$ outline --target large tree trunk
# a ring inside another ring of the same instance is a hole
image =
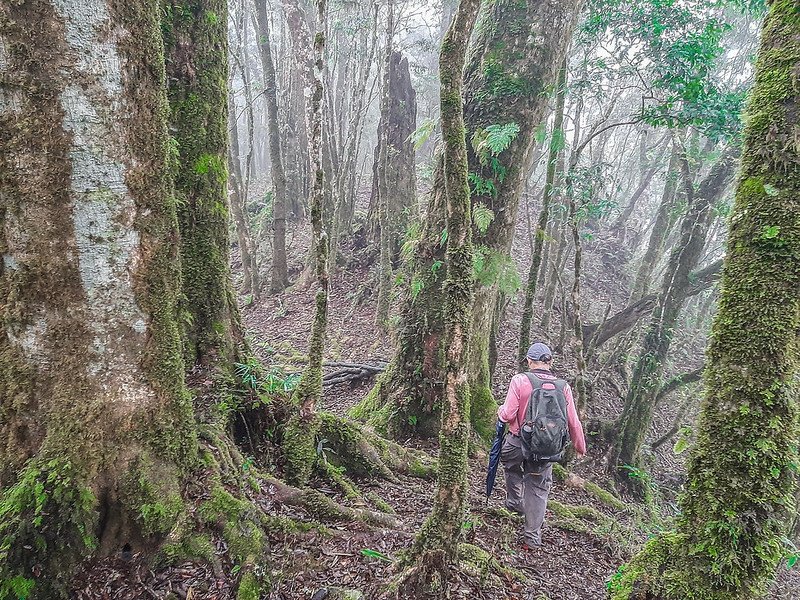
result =
[[[798,332],[800,325],[800,154],[791,132],[798,130],[800,98],[797,76],[800,66],[799,25],[796,2],[772,2],[764,23],[753,90],[748,104],[741,171],[732,215],[718,311],[714,323],[705,378],[706,390],[697,431],[697,443],[689,459],[687,484],[681,500],[677,530],[652,539],[624,570],[622,578],[610,588],[614,600],[662,600],[701,598],[749,600],[762,597],[786,549],[782,538],[788,530],[787,512],[794,509],[793,487],[796,476],[798,425],[797,418]]]
[[[542,119],[547,103],[546,89],[554,82],[558,66],[563,59],[581,4],[580,0],[561,0],[545,3],[503,1],[483,4],[481,20],[487,24],[477,31],[464,77],[465,122],[468,139],[491,125],[519,125],[519,132],[497,160],[504,171],[501,178],[468,147],[469,171],[493,183],[495,194],[483,195],[473,194],[473,205],[484,204],[495,216],[485,231],[475,230],[476,243],[481,245],[489,267],[476,281],[470,338],[473,344],[470,355],[471,419],[475,431],[487,437],[492,434],[496,405],[490,390],[489,345],[492,322],[499,286],[509,275],[511,261],[509,255],[519,200],[529,169],[536,127]],[[354,414],[390,431],[394,435],[414,434],[428,436],[435,434],[439,421],[435,399],[445,377],[442,344],[444,324],[442,286],[447,274],[442,265],[446,238],[445,205],[441,197],[441,174],[436,175],[422,238],[417,244],[414,264],[404,302],[398,351],[389,368]],[[496,52],[497,47],[519,49],[513,52]]]
[[[467,472],[467,455],[470,433],[469,419],[470,395],[467,372],[470,343],[470,314],[473,291],[473,260],[470,193],[462,98],[462,74],[467,47],[478,10],[479,0],[462,0],[442,44],[440,59],[440,103],[445,181],[447,239],[445,261],[448,269],[444,289],[446,322],[444,339],[446,351],[444,393],[441,399],[441,424],[437,487],[432,510],[416,537],[409,556],[414,565],[400,586],[398,596],[402,598],[449,598],[450,567],[457,560],[458,546],[463,534],[463,523],[468,493]]]
[[[181,477],[198,460],[192,408],[184,384],[178,305],[181,275],[178,227],[169,169],[170,155],[159,3],[70,0],[2,4],[0,8],[0,45],[4,53],[0,66],[0,146],[0,185],[3,190],[1,242],[4,259],[0,280],[3,314],[0,436],[4,441],[0,455],[0,595],[6,596],[12,576],[34,581],[32,598],[49,599],[63,596],[71,567],[87,554],[111,555],[127,545],[135,551],[151,546],[172,528],[181,510]],[[165,510],[155,518],[144,507],[157,503]]]
[[[610,456],[609,467],[616,472],[618,467],[624,465],[639,466],[639,453],[650,425],[656,396],[661,384],[664,363],[670,347],[675,328],[685,297],[681,292],[702,255],[710,223],[713,206],[725,190],[735,168],[737,153],[730,147],[723,154],[700,185],[697,192],[693,192],[685,157],[681,159],[684,164],[684,181],[686,186],[689,209],[681,227],[681,237],[671,256],[662,284],[658,300],[640,352],[619,424],[619,438],[615,449]]]
[[[400,241],[410,219],[416,213],[415,200],[416,178],[415,151],[411,136],[415,130],[417,112],[416,93],[412,85],[408,61],[400,52],[395,50],[392,54],[387,117],[382,115],[378,127],[379,132],[384,132],[389,141],[387,154],[390,158],[386,175],[392,201],[389,207],[391,261],[396,262],[400,249]],[[380,158],[383,144],[383,137],[379,136],[373,167],[373,183],[367,218],[368,222],[368,236],[373,243],[379,243],[381,232],[378,208],[378,187],[384,171]]]
[[[162,27],[164,37],[171,130],[177,146],[179,164],[175,172],[175,194],[181,238],[180,249],[184,298],[181,307],[191,318],[181,319],[185,329],[184,350],[188,364],[217,362],[232,363],[238,352],[237,345],[242,342],[242,333],[238,324],[238,311],[230,284],[227,179],[227,4],[220,0],[206,0],[196,5],[174,0],[168,4]],[[216,14],[218,19],[206,19],[203,14]]]
[[[256,0],[256,14],[259,31],[259,38],[258,42],[264,76],[264,93],[267,109],[267,122],[271,173],[274,189],[273,214],[273,246],[270,291],[277,294],[289,285],[286,248],[287,181],[283,163],[283,158],[279,130],[276,77],[272,54],[269,21],[266,6],[266,0]]]

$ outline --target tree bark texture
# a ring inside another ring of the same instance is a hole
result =
[[[216,361],[233,362],[243,336],[238,324],[238,311],[230,282],[228,177],[226,160],[228,147],[227,116],[227,4],[220,0],[204,0],[199,3],[174,0],[165,5],[162,21],[168,96],[170,104],[170,128],[177,147],[177,163],[174,173],[175,196],[180,230],[182,279],[185,299],[180,308],[190,317],[182,319],[185,328],[184,347],[187,363]]]
[[[285,451],[290,479],[299,485],[305,485],[308,481],[316,456],[315,436],[319,423],[315,413],[322,396],[322,364],[327,322],[329,278],[328,269],[328,238],[323,225],[323,214],[325,195],[322,137],[323,124],[325,41],[325,20],[326,0],[317,0],[317,27],[314,37],[313,53],[314,61],[312,86],[310,100],[309,159],[313,176],[310,210],[312,231],[312,262],[316,284],[314,317],[309,343],[308,361],[293,396],[298,412],[287,425],[285,433]]]
[[[786,548],[781,540],[788,530],[787,513],[794,510],[798,427],[797,417],[798,331],[800,327],[800,175],[800,151],[792,132],[797,132],[800,101],[800,44],[800,22],[795,1],[772,1],[764,21],[753,89],[748,102],[742,162],[732,214],[718,310],[707,355],[704,398],[697,430],[697,442],[689,457],[687,481],[676,531],[653,538],[625,568],[623,577],[610,589],[613,600],[659,599],[748,600],[763,597]]]
[[[404,597],[447,597],[451,565],[456,562],[468,494],[467,471],[467,454],[470,432],[469,418],[470,392],[467,373],[470,342],[470,314],[473,292],[471,208],[462,96],[464,59],[480,2],[476,0],[461,0],[453,21],[442,43],[439,66],[441,83],[440,100],[445,181],[447,239],[446,248],[447,277],[444,286],[445,310],[445,339],[446,357],[444,394],[441,400],[441,424],[437,487],[432,511],[417,535],[410,554],[415,563],[409,578],[418,592]]]
[[[8,583],[15,576],[34,583],[31,599],[62,598],[71,568],[87,554],[115,554],[127,543],[137,552],[172,529],[180,509],[180,473],[195,463],[197,447],[191,403],[183,383],[184,366],[178,312],[181,273],[179,233],[169,165],[171,159],[159,4],[151,1],[40,1],[0,5],[0,146],[0,185],[3,189],[0,238],[4,258],[0,279],[4,328],[0,340],[0,440],[0,595],[9,594]],[[146,519],[144,506],[159,502],[167,508],[160,519]]]

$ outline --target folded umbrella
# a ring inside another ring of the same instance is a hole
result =
[[[487,502],[493,490],[500,458],[506,424],[502,421],[498,419],[496,426],[496,432],[490,452],[486,481],[486,492]]]

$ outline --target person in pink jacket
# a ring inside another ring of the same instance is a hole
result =
[[[523,548],[527,550],[532,547],[541,545],[541,531],[552,481],[552,462],[526,462],[523,458],[520,431],[535,381],[558,381],[557,377],[551,373],[552,353],[544,343],[538,342],[532,345],[526,355],[530,373],[519,373],[512,378],[505,402],[498,410],[499,419],[508,424],[508,432],[501,450],[501,462],[504,468],[507,495],[505,508],[523,515],[525,519]],[[571,387],[563,381],[563,390],[566,401],[568,430],[572,444],[579,456],[586,454],[586,444],[583,429],[576,409]]]

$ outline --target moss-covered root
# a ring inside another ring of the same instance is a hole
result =
[[[397,481],[396,473],[429,479],[434,477],[436,472],[436,461],[425,453],[404,447],[381,437],[365,426],[329,413],[319,413],[320,423],[319,435],[334,452],[329,458],[338,466],[344,467],[347,473],[356,477],[378,477],[391,481]]]
[[[564,483],[569,487],[581,489],[598,501],[609,508],[620,511],[624,511],[628,509],[628,505],[610,491],[602,487],[595,483],[568,472],[561,464],[555,463],[553,466],[553,474],[556,480]]]
[[[272,477],[265,477],[265,483],[274,488],[274,498],[279,502],[302,509],[311,516],[324,522],[360,522],[386,528],[395,529],[399,527],[399,523],[396,517],[385,513],[359,508],[353,508],[340,504],[316,490],[296,488]]]
[[[235,497],[218,483],[214,483],[211,491],[210,498],[201,504],[196,513],[203,525],[217,527],[226,543],[230,557],[240,568],[240,578],[236,600],[258,600],[269,588],[268,571],[263,568],[263,555],[266,545],[265,531],[268,526],[268,521],[263,511],[247,499]]]

